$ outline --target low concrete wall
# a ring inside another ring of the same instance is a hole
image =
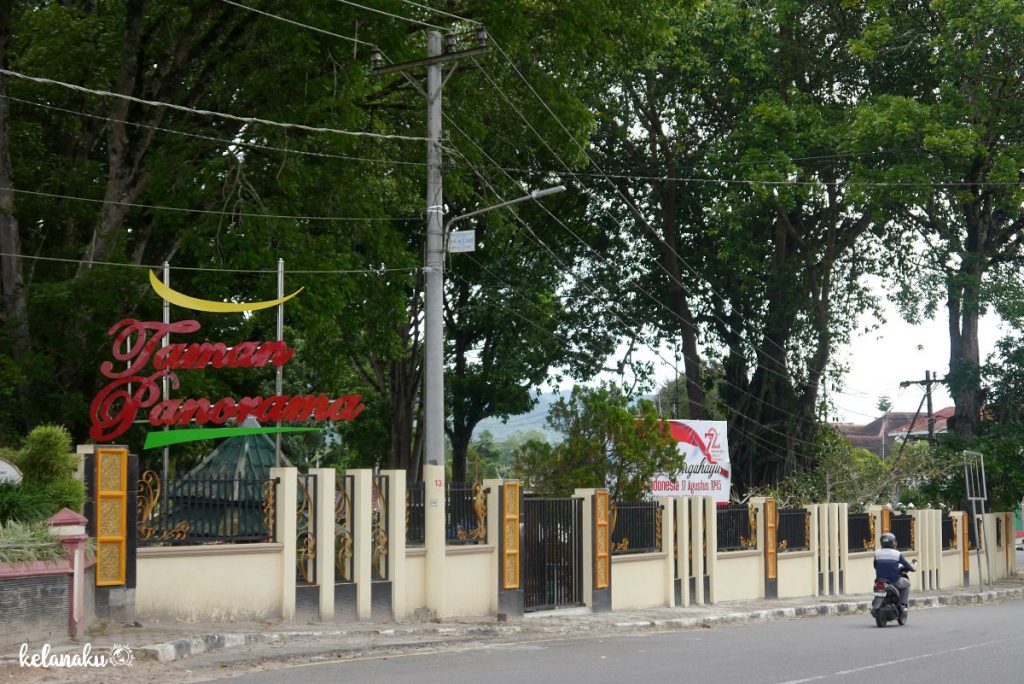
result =
[[[413,614],[417,611],[426,607],[425,566],[425,548],[407,548],[405,553],[406,567],[404,571],[406,582],[406,608],[409,615]]]
[[[798,551],[779,553],[777,565],[778,569],[778,594],[779,598],[806,596],[814,595],[818,581],[816,556],[814,552],[810,550]]]
[[[848,593],[863,593],[871,590],[871,584],[876,575],[873,563],[874,557],[874,551],[860,551],[849,554],[848,567],[846,579]]]
[[[962,552],[958,549],[952,549],[950,550],[942,551],[939,572],[939,586],[943,589],[948,589],[960,587],[963,582],[963,569]]]
[[[445,608],[443,617],[477,616],[497,613],[497,574],[492,572],[496,548],[491,545],[471,545],[467,546],[446,546],[445,583]]]
[[[68,561],[45,561],[28,563],[0,564],[0,646],[11,646],[29,642],[62,640],[68,636],[70,615],[70,596],[72,569]]]
[[[137,564],[136,611],[139,619],[170,618],[189,621],[253,620],[281,617],[283,544],[261,543],[139,548]]]
[[[666,606],[665,587],[670,578],[667,575],[669,568],[666,562],[667,553],[661,552],[617,555],[612,557],[612,610],[628,610]]]
[[[714,602],[757,599],[764,597],[764,584],[761,567],[763,563],[762,552],[757,550],[747,551],[726,552],[717,554]]]

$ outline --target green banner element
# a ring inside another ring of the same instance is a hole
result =
[[[257,434],[267,434],[314,431],[322,430],[322,428],[298,427],[279,427],[255,428],[238,427],[234,428],[205,428],[183,429],[154,432],[148,433],[144,444],[143,449],[150,449],[187,442],[229,437]]]

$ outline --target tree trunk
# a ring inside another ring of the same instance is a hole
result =
[[[22,267],[19,225],[14,213],[14,184],[9,135],[9,102],[7,98],[7,78],[0,73],[0,286],[3,302],[3,321],[11,332],[12,338],[11,351],[15,359],[27,352],[30,344],[30,331],[27,313],[27,294]],[[9,48],[11,36],[12,0],[0,0],[0,62],[6,69],[9,61]]]

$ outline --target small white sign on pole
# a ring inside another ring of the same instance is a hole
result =
[[[471,252],[475,250],[475,229],[469,229],[471,230],[454,231],[449,234],[449,253]]]

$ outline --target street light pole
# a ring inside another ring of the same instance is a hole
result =
[[[447,238],[448,233],[452,224],[458,221],[509,206],[559,193],[565,190],[565,186],[559,185],[539,190],[535,190],[524,196],[470,212],[452,218],[445,224],[445,237]]]

